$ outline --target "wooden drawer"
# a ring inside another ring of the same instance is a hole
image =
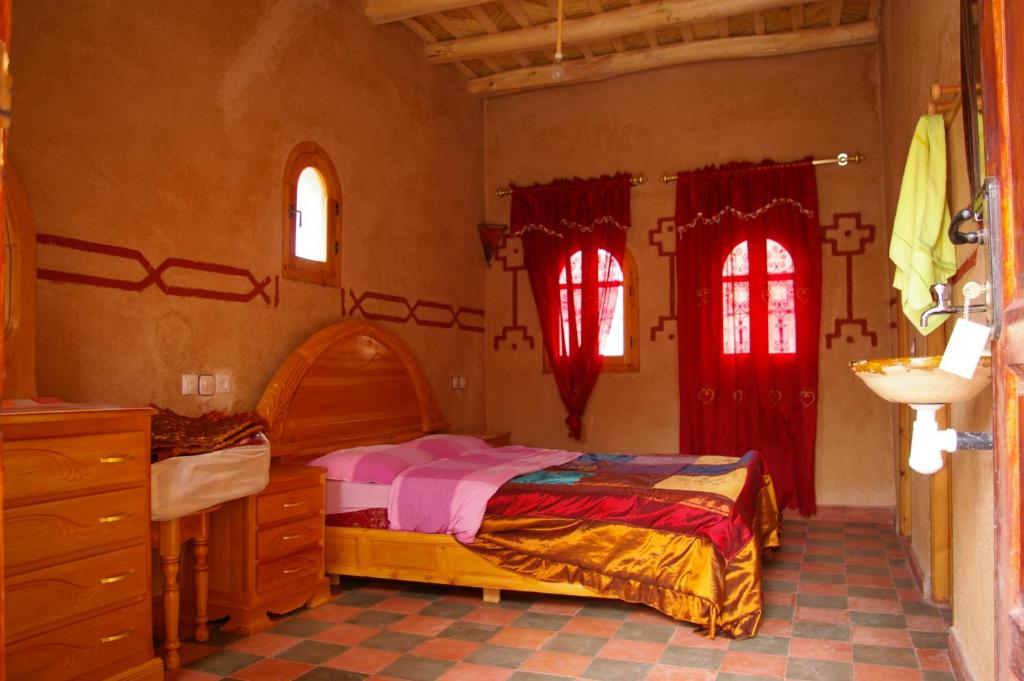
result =
[[[5,568],[9,577],[30,569],[61,563],[68,559],[130,545],[148,536],[150,519],[148,513],[148,488],[131,489],[9,509],[5,512],[4,529]]]
[[[257,560],[261,561],[290,554],[302,549],[320,544],[323,538],[324,526],[324,519],[318,514],[299,521],[260,530],[257,534],[256,551]]]
[[[257,568],[256,591],[261,592],[270,591],[290,582],[308,580],[313,580],[323,577],[323,550],[318,547],[297,554],[259,564]]]
[[[5,580],[5,623],[9,639],[17,638],[23,632],[95,609],[106,607],[148,593],[148,546],[139,546],[26,573]]]
[[[151,644],[151,624],[145,598],[122,608],[68,627],[62,627],[8,646],[5,655],[7,679],[11,681],[61,681],[78,677],[147,649]]]
[[[316,487],[306,487],[272,494],[260,495],[257,501],[257,524],[262,526],[274,522],[297,518],[321,511],[324,505],[324,489],[321,485]]]
[[[3,464],[5,496],[4,506],[11,506],[30,501],[33,497],[86,494],[93,490],[145,482],[150,464],[148,444],[145,432],[125,432],[71,437],[35,439],[7,442],[4,449]]]

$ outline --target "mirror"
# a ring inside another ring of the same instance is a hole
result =
[[[980,0],[961,0],[961,38],[960,42],[961,72],[961,89],[963,125],[965,137],[965,145],[972,196],[977,196],[981,190],[984,177],[984,150],[981,114],[981,95]]]
[[[3,168],[4,200],[2,217],[5,239],[4,256],[4,318],[3,369],[4,375],[3,398],[30,398],[36,396],[36,270],[35,233],[28,197],[13,165],[9,163]]]

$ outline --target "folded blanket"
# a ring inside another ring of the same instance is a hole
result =
[[[151,460],[155,462],[182,455],[202,454],[251,443],[252,439],[266,428],[267,422],[257,412],[245,412],[234,414],[216,411],[209,412],[198,417],[188,417],[154,405],[149,405],[159,411],[152,419],[151,434]]]

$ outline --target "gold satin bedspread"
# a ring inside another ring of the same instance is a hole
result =
[[[710,468],[722,476],[742,468],[746,474],[743,485],[726,495],[654,486],[653,477],[664,479],[664,464],[654,477],[633,473],[618,476],[620,484],[610,484],[615,472],[603,471],[604,478],[578,481],[574,484],[506,484],[491,501],[472,550],[502,568],[542,580],[577,583],[606,596],[647,604],[674,618],[698,624],[713,637],[718,631],[739,639],[756,635],[762,619],[762,558],[765,549],[780,546],[780,517],[772,484],[756,454],[749,453],[730,466],[683,466],[682,473],[700,473],[695,469]]]

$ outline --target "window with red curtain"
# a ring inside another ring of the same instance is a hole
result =
[[[815,512],[814,472],[818,385],[818,358],[821,293],[821,242],[814,171],[809,161],[779,165],[768,161],[758,164],[738,163],[677,174],[676,237],[680,408],[680,453],[736,456],[753,449],[763,457],[781,506],[797,508],[805,515]]]
[[[512,186],[511,235],[522,237],[524,258],[543,336],[545,355],[567,413],[565,421],[571,438],[581,439],[582,414],[603,366],[602,342],[615,318],[615,309],[621,299],[626,232],[630,223],[630,175],[623,174],[589,180],[558,180],[549,184],[526,187]]]
[[[765,318],[769,354],[792,354],[796,352],[796,317],[794,280],[795,270],[792,256],[783,245],[771,239],[766,239],[767,263],[754,263],[765,272],[767,283],[766,307],[762,315],[757,314],[760,310],[754,309],[754,316]],[[751,267],[748,243],[745,239],[734,247],[726,259],[722,269],[723,333],[723,354],[746,354],[751,352],[750,337],[751,311],[750,288],[750,271]]]
[[[607,291],[608,304],[601,309],[602,316],[599,321],[599,354],[604,357],[622,356],[624,351],[624,309],[625,305],[624,276],[621,264],[612,254],[603,249],[598,249],[597,283],[599,289]],[[581,249],[570,256],[570,266],[573,288],[573,314],[570,315],[569,297],[570,293],[569,276],[566,268],[562,267],[559,276],[560,299],[562,308],[562,331],[559,341],[559,353],[565,356],[569,347],[570,327],[570,318],[575,321],[575,333],[582,336],[582,300],[583,254]]]

